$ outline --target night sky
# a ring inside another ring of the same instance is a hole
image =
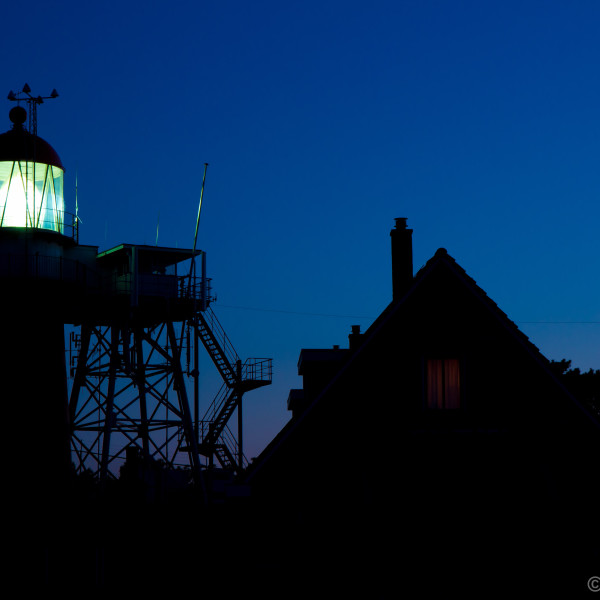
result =
[[[95,3],[32,0],[23,6],[13,2],[3,7],[3,97],[29,83],[34,95],[48,96],[54,87],[61,95],[38,108],[38,134],[54,146],[66,168],[66,208],[74,212],[76,175],[82,243],[107,249],[123,242],[155,244],[167,246],[192,247],[204,162],[209,163],[197,246],[205,251],[217,301],[212,305],[241,357],[273,357],[274,385],[248,394],[244,412],[246,455],[255,456],[290,417],[285,405],[290,387],[302,387],[295,367],[301,347],[346,346],[352,324],[366,328],[391,299],[390,231],[396,217],[406,217],[413,231],[415,271],[443,246],[549,359],[569,358],[581,369],[600,368],[600,201],[600,3],[593,1],[340,1],[111,1]],[[220,385],[208,358],[202,365],[202,394],[207,407]],[[5,99],[3,132],[9,129],[8,111],[14,104]]]

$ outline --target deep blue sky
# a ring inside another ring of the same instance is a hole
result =
[[[26,9],[13,2],[3,8],[2,79],[6,94],[28,82],[36,96],[56,88],[61,96],[39,107],[37,132],[54,146],[65,164],[67,205],[73,211],[76,172],[83,243],[108,248],[122,242],[154,244],[159,219],[159,245],[191,247],[204,162],[209,163],[198,247],[205,249],[217,299],[214,307],[240,355],[274,357],[274,386],[248,394],[245,412],[247,454],[254,457],[287,420],[286,401],[289,387],[301,387],[295,366],[301,347],[345,346],[352,324],[369,325],[391,297],[389,233],[396,217],[407,217],[414,232],[415,271],[443,246],[550,359],[570,358],[580,369],[600,368],[600,323],[600,300],[599,276],[600,158],[600,3],[593,1],[327,1],[109,1],[94,3],[31,0]],[[216,382],[209,363],[203,368],[205,404],[211,402]]]

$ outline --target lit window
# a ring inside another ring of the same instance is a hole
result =
[[[460,372],[458,359],[428,359],[426,366],[426,396],[427,408],[436,409],[455,409],[460,408]]]

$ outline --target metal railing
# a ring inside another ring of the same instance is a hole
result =
[[[193,278],[190,284],[190,277],[171,274],[153,273],[139,273],[136,278],[132,273],[120,275],[113,272],[104,276],[102,281],[104,289],[112,293],[126,295],[131,295],[134,291],[134,285],[137,285],[137,295],[142,296],[155,296],[166,298],[202,301],[202,293],[205,288]]]
[[[272,381],[272,358],[247,358],[242,367],[242,380],[261,381]]]
[[[44,218],[40,217],[36,219],[29,218],[25,218],[25,223],[22,225],[15,225],[12,221],[8,219],[4,222],[0,220],[0,228],[8,228],[32,230],[42,230],[64,235],[79,242],[79,220],[74,214],[66,211],[58,211],[52,210],[53,218]]]

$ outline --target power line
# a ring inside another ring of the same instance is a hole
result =
[[[239,310],[244,310],[262,312],[277,313],[294,315],[339,318],[370,319],[374,319],[374,316],[342,314],[334,313],[320,313],[288,310],[268,308],[263,308],[222,304],[218,303],[218,307]],[[519,324],[569,324],[573,325],[578,324],[600,324],[600,321],[513,321]]]
[[[516,323],[525,324],[600,324],[600,321],[515,321]]]
[[[277,313],[294,315],[307,316],[338,318],[369,319],[374,319],[374,316],[330,313],[320,313],[288,310],[268,308],[263,308],[222,304],[219,303],[217,307],[238,310],[242,310],[273,313]],[[600,321],[528,321],[513,321],[518,324],[566,324],[570,325],[585,324],[600,324]]]

